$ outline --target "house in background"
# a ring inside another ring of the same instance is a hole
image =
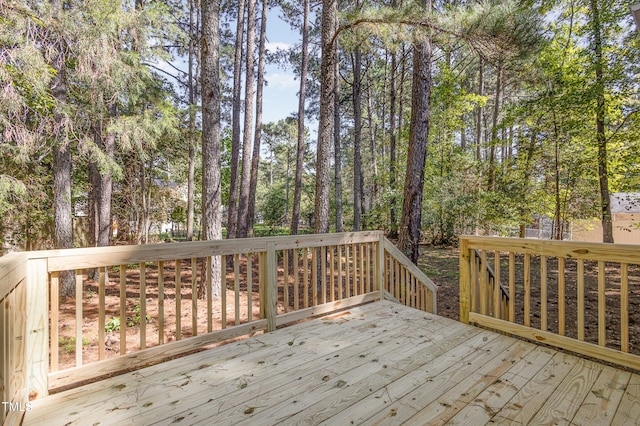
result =
[[[614,239],[615,243],[624,244],[640,244],[640,193],[615,193],[611,195],[611,211],[612,215]],[[602,242],[602,227],[600,219],[582,219],[571,222],[571,240],[575,241],[596,242]]]

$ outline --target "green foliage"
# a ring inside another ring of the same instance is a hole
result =
[[[75,351],[76,347],[76,340],[75,336],[70,337],[66,337],[62,336],[59,339],[59,347],[62,347],[65,352],[69,352],[70,353]],[[90,341],[86,338],[82,338],[82,345],[83,347],[88,345]]]

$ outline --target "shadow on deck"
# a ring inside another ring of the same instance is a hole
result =
[[[73,389],[34,401],[24,418],[24,425],[111,424],[331,424],[464,424],[638,424],[640,417],[640,375],[621,370],[387,301],[382,301],[360,306],[216,348]]]

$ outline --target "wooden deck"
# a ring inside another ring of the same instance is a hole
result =
[[[360,424],[534,424],[617,425],[640,424],[640,376],[587,360],[389,302],[383,301],[352,309],[143,369],[38,400],[24,418],[24,425],[109,424],[229,424],[318,424],[337,425]]]

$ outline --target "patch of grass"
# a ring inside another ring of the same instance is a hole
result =
[[[70,337],[66,337],[62,336],[59,339],[59,347],[62,347],[65,352],[74,352],[76,347],[76,340],[75,336]],[[83,347],[88,345],[89,344],[89,340],[85,338],[82,338],[82,345]]]

